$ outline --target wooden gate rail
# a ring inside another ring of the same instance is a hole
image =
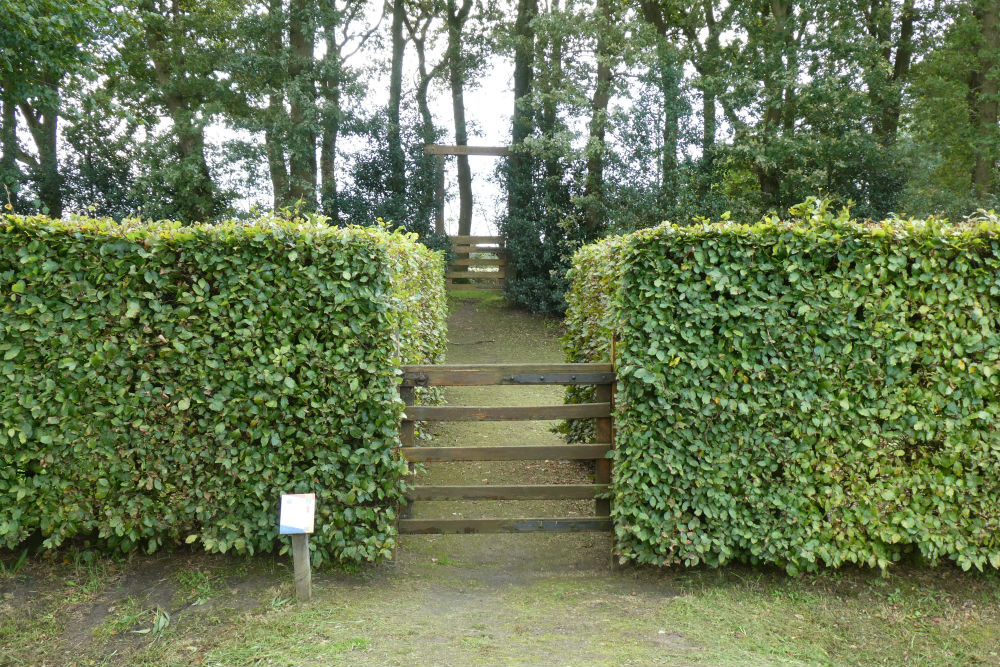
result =
[[[610,444],[567,444],[565,445],[517,446],[426,447],[402,447],[401,452],[408,461],[413,462],[493,461],[537,460],[598,460],[604,458],[611,449]]]
[[[506,255],[502,236],[451,236],[452,248],[455,257],[449,266],[446,275],[446,288],[451,289],[488,289],[499,290],[503,288],[506,272]],[[453,281],[457,279],[475,282],[457,285]],[[494,255],[494,257],[485,257],[481,255]]]
[[[457,533],[467,534],[486,533],[518,533],[543,531],[548,532],[609,532],[612,528],[611,519],[606,517],[590,517],[586,518],[537,518],[503,519],[490,518],[486,519],[400,519],[399,532],[403,534],[434,534]]]
[[[583,499],[594,498],[595,494],[608,491],[608,485],[594,484],[561,484],[559,485],[501,485],[479,486],[426,486],[413,488],[406,496],[409,500],[432,500],[445,501],[468,500],[500,500]]]
[[[491,407],[455,406],[411,406],[406,412],[408,418],[417,421],[501,421],[554,420],[611,417],[611,403],[584,403],[580,404],[542,406],[513,406]]]
[[[406,406],[401,428],[401,453],[410,462],[518,461],[523,460],[596,460],[594,484],[418,486],[406,493],[407,502],[398,525],[400,533],[419,534],[442,533],[512,533],[542,531],[611,531],[610,501],[596,496],[608,492],[611,479],[611,462],[606,456],[613,449],[612,406],[615,375],[612,364],[477,364],[473,365],[416,365],[404,367],[400,395]],[[596,442],[586,444],[489,446],[415,447],[414,426],[415,421],[468,421],[578,419],[593,418],[596,424]],[[539,385],[596,385],[596,400],[592,403],[540,406],[414,406],[415,387],[443,386]],[[449,500],[555,500],[595,498],[595,517],[496,518],[482,519],[410,519],[413,503]]]

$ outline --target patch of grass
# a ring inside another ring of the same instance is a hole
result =
[[[181,569],[174,573],[173,577],[178,586],[174,601],[174,606],[180,606],[186,604],[198,605],[204,603],[223,589],[219,576],[200,569],[188,570]]]
[[[129,596],[109,609],[109,615],[104,624],[94,629],[93,633],[96,638],[105,639],[121,634],[134,628],[152,611],[147,605],[146,596]]]
[[[84,561],[77,560],[74,564],[72,571],[69,576],[65,579],[64,584],[67,589],[64,600],[67,604],[77,604],[90,600],[106,586],[112,572],[113,564],[110,560],[95,559]]]
[[[330,653],[340,653],[352,651],[361,651],[368,650],[371,643],[369,639],[361,637],[357,637],[334,643],[326,650]]]
[[[43,646],[50,642],[57,641],[65,627],[65,619],[50,612],[34,615],[30,615],[2,610],[0,614],[0,664],[11,667],[19,667],[23,665],[35,665],[40,663],[32,649],[37,646]]]
[[[18,557],[13,558],[8,561],[4,560],[0,560],[0,579],[8,579],[14,577],[23,567],[26,562],[29,550],[25,548]]]
[[[449,303],[457,301],[468,300],[475,300],[483,302],[484,304],[503,303],[505,299],[502,292],[492,290],[474,289],[453,289],[448,291],[448,297]]]

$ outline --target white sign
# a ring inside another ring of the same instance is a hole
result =
[[[306,494],[283,494],[281,498],[279,528],[279,534],[310,534],[314,532],[315,497],[314,493]]]

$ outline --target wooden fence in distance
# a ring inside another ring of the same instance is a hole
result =
[[[446,276],[447,289],[476,289],[503,290],[506,274],[506,252],[502,237],[496,236],[463,236],[451,236],[453,252],[455,256],[448,268]]]

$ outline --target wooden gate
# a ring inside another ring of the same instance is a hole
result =
[[[480,365],[439,365],[405,366],[400,393],[407,407],[401,426],[402,453],[409,462],[519,461],[532,460],[596,460],[596,472],[593,484],[417,486],[410,491],[399,524],[399,532],[405,534],[458,533],[512,533],[543,531],[611,531],[610,500],[594,497],[608,491],[611,477],[611,460],[605,457],[613,447],[612,403],[615,374],[611,364],[484,364]],[[453,447],[415,446],[414,429],[416,421],[495,421],[576,419],[595,418],[596,434],[595,443],[548,445],[459,446]],[[511,385],[540,385],[596,385],[595,403],[513,407],[447,406],[414,406],[415,387]],[[578,518],[550,517],[533,518],[425,519],[410,518],[414,503],[463,500],[556,500],[595,498],[595,516]]]
[[[449,266],[446,275],[446,289],[487,289],[502,290],[506,276],[506,253],[502,237],[496,236],[451,236],[452,247],[455,257]],[[454,280],[461,280],[462,284],[456,284]]]

